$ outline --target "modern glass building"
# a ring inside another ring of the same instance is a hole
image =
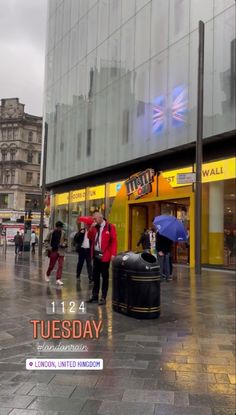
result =
[[[203,260],[205,264],[229,267],[236,267],[235,153],[236,123],[235,107],[236,85],[236,36],[235,32],[236,10],[235,0],[49,0],[45,88],[45,109],[44,120],[48,123],[47,186],[51,191],[52,219],[61,218],[68,224],[68,233],[74,229],[76,215],[98,208],[111,218],[117,227],[120,249],[135,248],[137,239],[142,227],[149,226],[155,213],[171,213],[183,218],[190,233],[190,264],[194,265],[194,190],[192,185],[180,186],[175,179],[178,172],[194,170],[196,128],[198,41],[198,22],[201,18],[205,23],[204,143],[203,190]],[[149,190],[145,195],[127,194],[127,185],[121,184],[131,176],[152,168],[154,172]],[[174,256],[177,262],[188,262],[187,247],[177,245]]]

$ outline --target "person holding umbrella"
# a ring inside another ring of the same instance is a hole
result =
[[[77,219],[77,223],[84,223],[84,227],[79,230],[74,237],[74,243],[76,250],[78,254],[78,259],[76,275],[78,281],[80,280],[80,276],[83,266],[85,259],[86,261],[88,277],[90,284],[93,280],[92,271],[91,245],[90,241],[87,236],[89,228],[94,221],[93,217],[87,216],[82,216]]]
[[[163,215],[155,217],[153,223],[157,230],[156,245],[160,267],[161,277],[169,281],[173,278],[170,277],[170,255],[173,242],[186,241],[187,239],[187,233],[181,221],[180,221],[174,216]]]
[[[170,239],[162,235],[161,236],[159,232],[157,232],[156,239],[156,249],[158,256],[160,266],[160,270],[161,278],[166,280],[168,282],[172,280],[170,267],[170,259],[171,251],[173,243]]]

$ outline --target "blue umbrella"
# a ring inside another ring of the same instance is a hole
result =
[[[186,241],[187,239],[187,233],[185,228],[182,222],[175,217],[173,216],[164,215],[160,215],[160,216],[155,217],[153,223],[156,227],[159,233],[173,241]]]

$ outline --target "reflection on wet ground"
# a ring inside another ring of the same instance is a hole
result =
[[[49,341],[50,345],[57,346],[60,342],[65,345],[85,346],[89,352],[45,352],[39,349],[42,345],[42,341],[33,340],[31,319],[52,319],[45,313],[49,300],[73,301],[82,302],[90,296],[91,287],[86,276],[82,276],[81,283],[77,284],[75,277],[76,256],[70,255],[66,258],[63,277],[65,286],[57,289],[54,276],[50,284],[44,282],[47,258],[40,260],[27,253],[21,258],[15,258],[13,250],[9,249],[6,256],[0,253],[0,414],[24,415],[28,414],[101,415],[137,415],[234,415],[235,408],[235,275],[231,273],[204,270],[202,277],[197,277],[187,268],[179,267],[175,269],[175,279],[170,283],[161,283],[161,317],[156,320],[141,321],[112,312],[111,301],[111,290],[106,306],[99,307],[95,304],[89,304],[85,315],[76,318],[84,319],[88,318],[103,319],[103,331],[99,340],[77,340]],[[36,371],[25,371],[25,360],[29,357],[85,357],[104,358],[104,371]],[[69,318],[67,313],[56,317],[57,318]]]

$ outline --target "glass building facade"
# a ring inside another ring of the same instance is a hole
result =
[[[44,110],[44,120],[48,125],[46,184],[51,193],[51,223],[60,218],[66,225],[68,236],[76,230],[76,216],[90,213],[97,208],[117,226],[119,250],[136,249],[137,229],[150,225],[154,214],[166,213],[184,217],[190,236],[190,249],[180,245],[175,247],[174,257],[177,262],[194,264],[194,190],[192,186],[178,187],[176,180],[176,165],[164,167],[161,177],[155,176],[155,189],[137,202],[127,197],[124,181],[127,177],[140,171],[134,162],[144,160],[147,164],[141,168],[160,170],[155,158],[161,161],[162,154],[177,154],[178,149],[191,147],[196,140],[197,118],[198,21],[202,20],[205,24],[204,115],[204,143],[210,143],[220,136],[218,154],[212,152],[203,167],[202,263],[209,265],[236,268],[236,222],[235,153],[221,151],[220,147],[226,137],[236,137],[236,35],[235,31],[236,13],[235,0],[48,0],[48,13]],[[194,158],[184,162],[178,172],[194,168]],[[132,173],[126,171],[127,166],[133,166]],[[103,179],[95,181],[104,170]]]
[[[52,183],[155,153],[193,142],[196,136],[197,76],[198,45],[198,19],[205,21],[205,51],[204,138],[236,129],[235,108],[235,0],[53,0],[49,0],[45,93],[45,119],[48,123],[47,184]]]

